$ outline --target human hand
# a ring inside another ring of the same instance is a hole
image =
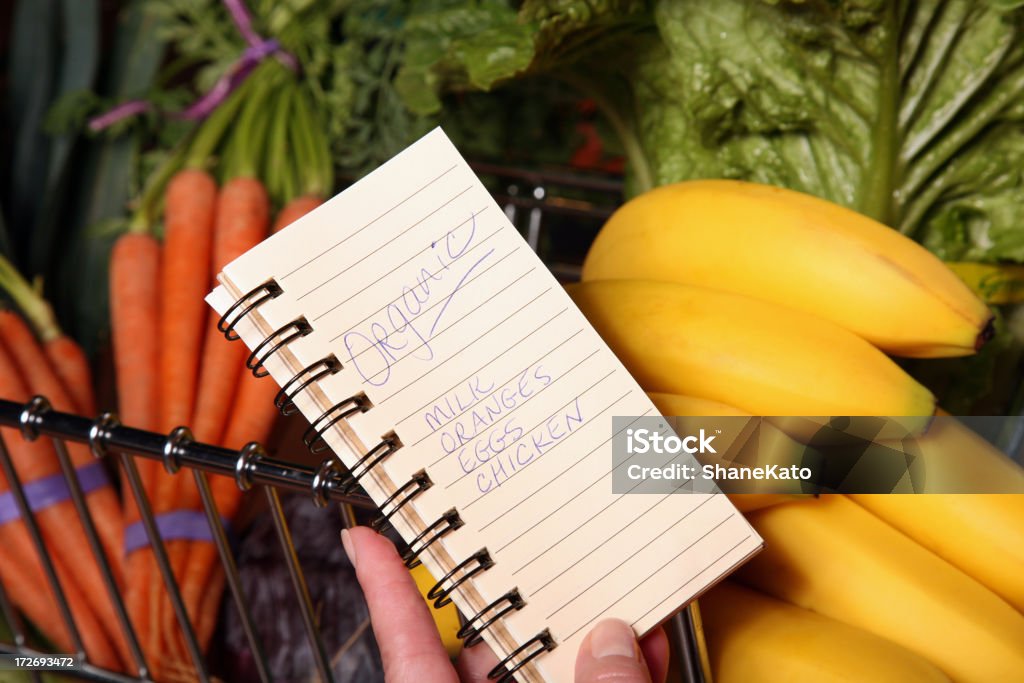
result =
[[[486,644],[465,648],[453,667],[441,642],[428,607],[392,543],[365,526],[342,531],[342,541],[365,595],[375,636],[381,653],[387,683],[487,683],[487,673],[499,662]],[[668,661],[668,641],[662,628],[654,631],[638,643],[630,627],[619,620],[607,620],[598,624],[584,640],[577,657],[575,682],[594,683],[613,680],[617,683],[644,683],[665,681]]]

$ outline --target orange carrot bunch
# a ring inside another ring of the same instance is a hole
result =
[[[89,547],[84,527],[70,498],[55,494],[56,486],[66,487],[54,447],[46,437],[27,442],[16,430],[3,429],[3,436],[16,477],[27,491],[33,485],[49,492],[53,502],[35,510],[36,521],[91,662],[117,670],[128,670],[132,660],[98,561],[81,549]],[[85,413],[95,408],[89,365],[80,347],[59,330],[48,303],[4,260],[0,258],[0,285],[28,316],[29,322],[13,311],[0,309],[0,397],[25,403],[34,395],[46,396],[57,411]],[[24,520],[16,519],[0,523],[0,538],[5,551],[0,556],[0,574],[15,602],[54,642],[71,647],[70,634],[61,617]],[[68,443],[67,448],[71,464],[82,475],[90,467],[92,486],[83,485],[86,503],[118,591],[123,585],[123,565],[121,559],[122,528],[120,505],[115,490],[95,468],[102,466],[85,446]],[[11,486],[5,471],[0,470],[0,492],[7,492]]]

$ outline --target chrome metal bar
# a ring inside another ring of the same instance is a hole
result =
[[[44,573],[58,605],[58,609],[65,624],[76,652],[83,660],[87,659],[82,640],[63,589],[60,583],[51,557],[45,546],[35,513],[31,510],[19,477],[10,459],[9,452],[1,434],[0,436],[0,463],[18,508],[20,516],[26,527],[43,567]]]
[[[19,615],[14,608],[8,597],[2,580],[0,580],[0,615],[12,633],[14,640],[14,647],[8,647],[0,642],[0,652],[7,654],[23,654],[28,651],[27,642],[25,635],[24,625]],[[31,680],[35,683],[41,683],[41,676],[40,672],[33,670],[29,672]]]
[[[254,485],[271,485],[279,489],[309,493],[316,468],[262,456],[250,464],[248,475]],[[168,436],[120,425],[104,427],[96,439],[106,449],[120,453],[131,453],[162,462]],[[199,469],[215,474],[234,477],[240,454],[232,450],[194,441],[177,449],[176,456],[181,465]],[[88,444],[97,422],[89,418],[53,410],[41,416],[34,426],[42,434],[59,437],[69,441]],[[341,481],[328,483],[324,488],[324,495],[331,500],[346,502],[363,509],[376,509],[371,499],[364,495],[345,494],[341,487]],[[26,405],[0,399],[0,424],[20,428],[20,416]]]
[[[328,658],[318,631],[307,584],[296,554],[291,534],[286,521],[277,491],[271,487],[263,487],[272,514],[275,527],[288,567],[294,590],[299,598],[299,604],[308,638],[322,683],[332,683],[333,677]]]
[[[106,590],[113,604],[120,627],[124,634],[129,649],[140,677],[146,679],[149,675],[149,670],[136,633],[130,621],[122,596],[112,572],[109,561],[103,549],[76,472],[71,462],[65,442],[58,437],[50,437],[55,449],[65,478],[68,484],[72,500],[81,521],[92,552],[100,569]]]
[[[206,474],[199,470],[193,470],[193,474],[218,553],[225,572],[225,577],[236,606],[241,623],[253,655],[254,661],[261,681],[268,683],[272,680],[264,649],[255,628],[250,608],[242,587],[237,565],[231,551],[223,525]]]
[[[198,681],[209,683],[209,678],[201,651],[182,599],[179,588],[168,559],[166,548],[157,528],[150,503],[142,484],[137,467],[132,456],[126,453],[121,453],[120,457],[133,497],[136,502],[145,531],[169,596],[178,622],[183,632],[187,649],[196,669]]]
[[[140,683],[141,679],[127,676],[104,669],[85,662],[80,664],[76,670],[62,671],[60,681],[65,677],[72,677],[83,680],[96,681],[100,683]],[[27,657],[40,657],[53,656],[52,653],[43,652],[30,648],[12,648],[0,642],[0,654],[14,654]],[[33,681],[38,682],[42,680],[40,671],[29,670],[24,673],[31,675]]]

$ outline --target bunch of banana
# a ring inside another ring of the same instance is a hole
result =
[[[586,259],[582,284],[568,288],[573,299],[664,414],[795,416],[838,415],[921,416],[926,422],[935,412],[935,398],[886,355],[927,358],[969,355],[992,336],[992,316],[986,305],[949,268],[919,245],[873,220],[825,201],[787,190],[740,181],[690,181],[654,190],[627,203],[605,225]],[[960,494],[827,496],[817,500],[771,494],[733,498],[766,540],[766,549],[739,573],[741,581],[761,592],[722,586],[702,600],[716,676],[723,681],[903,680],[1024,681],[1024,470],[958,423],[941,422],[915,441],[915,453],[927,464],[926,490],[947,491],[966,481],[986,490],[1019,492],[1015,495]]]
[[[741,581],[775,597],[885,638],[931,661],[954,680],[968,682],[1015,681],[1024,679],[1024,616],[983,585],[845,497],[832,495],[757,510],[748,517],[766,543],[763,551],[737,573]]]
[[[619,209],[603,228],[586,258],[583,280],[645,279],[711,287],[775,303],[833,321],[889,353],[908,357],[943,357],[973,354],[992,335],[992,314],[983,302],[939,259],[904,235],[856,212],[824,200],[782,188],[729,180],[700,180],[665,186],[639,196]]]
[[[820,683],[909,683],[949,683],[950,678],[926,659],[884,638],[727,581],[714,588],[700,600],[702,620],[716,683],[747,683],[765,679],[767,673],[779,681],[814,681]]]

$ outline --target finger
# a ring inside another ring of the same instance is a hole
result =
[[[632,629],[626,622],[616,619],[607,619],[597,624],[584,640],[580,647],[576,662],[575,683],[599,683],[603,681],[614,681],[618,683],[651,683],[651,677]]]
[[[346,552],[356,571],[357,578],[364,593],[370,614],[372,627],[380,650],[386,680],[390,683],[410,683],[426,681],[430,683],[457,683],[457,679],[427,606],[393,544],[367,527],[355,527],[342,531],[342,541]]]
[[[651,674],[651,680],[655,683],[664,683],[668,673],[670,648],[667,635],[664,629],[659,627],[640,640],[640,647]]]
[[[498,663],[498,659],[486,644],[479,644],[472,647],[465,648],[460,655],[456,665],[461,683],[488,683],[487,675]]]

